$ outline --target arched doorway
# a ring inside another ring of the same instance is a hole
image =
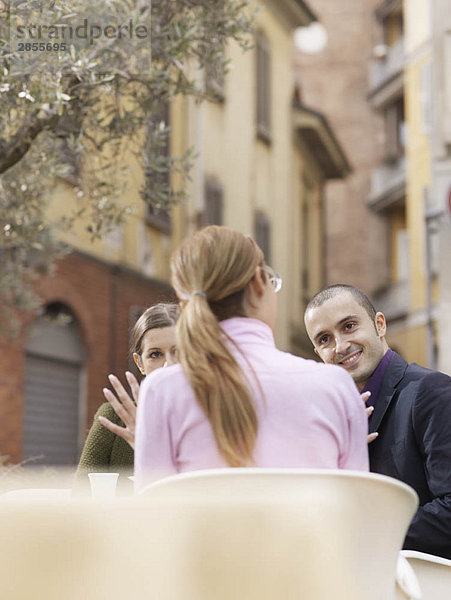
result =
[[[43,316],[39,317],[31,328],[27,337],[24,400],[23,459],[33,459],[33,464],[50,465],[75,465],[79,456],[80,426],[80,416],[83,366],[85,355],[80,329],[74,316],[68,307],[59,302],[48,305]]]

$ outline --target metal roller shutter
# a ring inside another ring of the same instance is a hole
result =
[[[84,348],[80,329],[74,316],[67,307],[59,303],[54,303],[46,308],[44,315],[38,318],[29,331],[27,339],[27,349],[24,384],[23,459],[33,459],[31,464],[52,465],[75,465],[79,454],[81,438],[80,433],[80,424],[83,413],[82,388],[81,381],[83,373],[84,355]]]
[[[80,384],[80,365],[56,360],[51,358],[28,355],[25,380],[24,442],[23,451],[23,458],[40,457],[32,464],[61,465],[72,465],[76,463],[78,452],[79,394]]]

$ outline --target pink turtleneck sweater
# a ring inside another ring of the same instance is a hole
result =
[[[257,467],[336,468],[368,471],[367,431],[368,424],[363,402],[349,374],[340,367],[322,364],[280,351],[276,348],[270,327],[261,321],[248,318],[233,318],[221,322],[221,327],[234,340],[246,357],[257,376],[264,394],[263,398],[243,357],[232,346],[232,351],[251,382],[258,418],[258,435],[254,451],[255,462]],[[137,492],[147,484],[159,478],[180,472],[211,468],[227,467],[217,449],[211,426],[197,402],[180,364],[156,370],[141,383],[137,415],[135,450],[135,488]]]

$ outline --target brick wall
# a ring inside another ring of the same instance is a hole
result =
[[[323,112],[329,120],[350,161],[353,171],[346,180],[328,183],[326,189],[325,206],[326,210],[325,271],[326,285],[341,282],[356,285],[370,293],[388,278],[388,235],[386,222],[367,208],[366,201],[370,193],[371,171],[378,163],[383,151],[383,125],[381,119],[371,109],[368,100],[369,63],[375,43],[374,30],[374,10],[381,0],[311,0],[310,5],[328,32],[328,44],[322,52],[313,56],[298,52],[295,57],[295,66],[303,102]]]
[[[107,375],[112,372],[124,379],[124,371],[128,369],[129,329],[129,318],[131,306],[146,307],[156,302],[173,300],[170,286],[163,282],[148,280],[135,273],[103,263],[78,253],[72,253],[59,262],[55,275],[39,280],[38,289],[44,304],[60,302],[66,305],[75,315],[82,334],[86,359],[84,367],[85,388],[82,394],[86,432],[90,427],[94,413],[103,399],[102,388],[108,385]],[[13,462],[21,461],[22,455],[23,401],[23,388],[26,351],[26,331],[30,321],[24,321],[24,333],[11,341],[3,341],[0,347],[0,455],[8,454]]]

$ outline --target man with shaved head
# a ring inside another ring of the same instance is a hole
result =
[[[419,495],[420,505],[406,536],[404,548],[451,558],[451,378],[445,374],[424,368],[414,363],[410,364],[390,349],[385,338],[386,322],[384,315],[376,310],[367,296],[358,288],[341,284],[325,288],[313,297],[305,310],[305,325],[316,354],[326,363],[338,365],[347,370],[354,380],[363,397],[369,396],[369,431],[375,439],[369,444],[370,467],[371,471],[394,477],[412,486]]]

